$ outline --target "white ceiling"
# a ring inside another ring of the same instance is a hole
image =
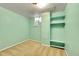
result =
[[[26,17],[27,16],[32,16],[37,13],[48,12],[46,11],[54,10],[55,7],[55,11],[59,11],[64,10],[66,4],[64,3],[49,3],[46,7],[42,8],[38,8],[36,7],[31,3],[0,3],[0,6],[8,9],[15,12],[20,14]]]

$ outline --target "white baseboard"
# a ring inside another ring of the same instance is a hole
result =
[[[26,41],[28,41],[28,39],[25,40],[18,43],[16,43],[10,46],[6,47],[2,49],[0,49],[0,53],[2,51],[10,48],[22,43]],[[29,39],[29,40],[36,41],[36,40]],[[39,42],[39,41],[38,40],[38,42]]]
[[[28,40],[24,40],[24,41],[14,44],[8,47],[6,47],[0,50],[0,52],[7,49],[17,45],[22,43]],[[48,45],[42,44],[42,45],[50,47],[50,45]],[[65,51],[66,56],[68,56],[68,54],[66,50]],[[35,41],[37,40],[32,40]],[[29,40],[31,40],[30,38]]]
[[[17,45],[22,43],[28,40],[24,40],[24,41],[17,43],[14,44],[8,47],[6,47],[0,50],[0,52],[7,49]]]
[[[68,56],[68,54],[66,50],[65,51],[66,56]]]
[[[45,46],[50,47],[50,45],[44,44],[42,43],[41,45]]]

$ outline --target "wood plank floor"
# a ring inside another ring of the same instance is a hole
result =
[[[27,41],[23,43],[10,48],[2,51],[0,52],[0,56],[65,56],[65,53],[63,49],[54,48],[46,46],[43,45],[38,42],[29,40],[30,41]]]

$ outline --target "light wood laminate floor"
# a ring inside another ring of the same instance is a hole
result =
[[[29,40],[30,41],[27,41],[23,43],[17,45],[13,47],[7,49],[0,52],[0,56],[65,56],[65,51],[62,49],[54,48],[46,46],[43,45],[38,42]]]

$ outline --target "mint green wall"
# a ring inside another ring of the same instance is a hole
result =
[[[41,14],[42,18],[42,23],[38,26],[34,26],[34,18],[29,18],[31,19],[29,23],[30,23],[30,39],[36,40],[41,42],[42,44],[49,45],[50,43],[50,13],[48,12],[44,13]]]
[[[52,41],[64,42],[64,36],[65,38],[64,34],[65,36],[64,29],[65,31],[64,26],[64,24],[60,22],[63,22],[64,21],[64,17],[65,15],[64,10],[62,11],[51,12],[51,18],[50,22],[51,22],[50,28],[50,32],[51,36],[50,34],[51,40]]]
[[[65,23],[66,23],[65,27],[65,31],[66,35],[65,34],[66,38],[65,40],[66,46],[66,48],[68,55],[79,55],[79,3],[74,3],[72,4],[68,4],[66,7],[66,16]]]
[[[62,11],[58,11],[50,13],[53,15],[51,16],[52,18],[57,17],[64,16],[65,15],[64,10]]]
[[[50,45],[50,12],[45,12],[47,13],[42,13],[42,18],[41,31],[41,42],[46,45]]]
[[[64,42],[64,28],[62,24],[55,24],[53,25],[52,23],[51,28],[51,40],[53,41]]]
[[[40,41],[40,36],[41,34],[40,29],[41,31],[40,25],[38,26],[34,26],[34,18],[32,16],[29,21],[31,22],[29,22],[30,28],[30,39],[37,41]]]
[[[28,18],[26,18],[11,11],[4,8],[0,7],[0,49],[2,49],[10,46],[23,41],[23,40],[27,40],[29,37],[28,32],[29,34],[29,27],[28,29],[29,23],[28,22]]]

